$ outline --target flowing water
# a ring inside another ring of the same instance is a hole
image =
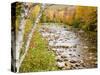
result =
[[[97,53],[96,53],[97,51],[96,46],[95,44],[90,42],[87,38],[88,37],[84,35],[84,31],[80,30],[78,30],[74,31],[74,29],[70,27],[66,27],[65,29],[64,25],[60,25],[60,24],[58,25],[57,23],[53,23],[47,24],[49,23],[43,23],[39,31],[40,31],[41,34],[43,38],[47,40],[48,42],[48,46],[50,49],[51,50],[55,53],[56,57],[55,56],[56,64],[57,65],[59,69],[63,70],[72,69],[78,69],[89,68],[93,68],[97,67]],[[85,37],[82,37],[83,36]]]

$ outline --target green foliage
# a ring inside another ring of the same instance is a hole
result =
[[[47,20],[47,16],[46,18],[45,12],[42,13],[41,22],[46,22]]]
[[[72,24],[72,25],[74,28],[78,28],[80,24],[80,20],[79,19],[75,19]]]
[[[53,52],[52,51],[48,51],[47,43],[46,40],[43,39],[37,30],[36,30],[33,36],[33,39],[31,41],[29,50],[21,66],[20,71],[21,72],[25,72],[40,71],[48,71],[57,70],[57,68],[55,64],[56,63],[55,58],[55,56]]]
[[[20,72],[25,72],[40,71],[46,71],[57,70],[57,68],[55,64],[56,63],[55,58],[55,56],[53,52],[52,51],[48,51],[48,47],[46,46],[48,46],[46,40],[43,40],[41,36],[38,31],[38,29],[34,32],[33,39],[31,41],[28,52],[23,62],[22,63],[20,68]],[[25,21],[25,28],[24,32],[23,36],[24,34],[23,41],[24,39],[23,44],[23,45],[20,51],[20,57],[22,56],[25,51],[25,47],[26,43],[28,37],[27,37],[32,27],[35,20],[40,9],[41,8],[37,5],[33,7],[32,8],[32,9],[30,13],[27,15],[29,15],[28,17],[30,18],[26,18]],[[19,4],[17,8],[16,6],[17,11],[15,12],[17,13],[16,18],[16,33],[18,32],[18,28],[20,24],[21,18],[20,20],[21,14],[20,16],[21,12],[21,8],[22,4],[21,3],[19,7]]]
[[[23,3],[16,3],[16,16],[19,16],[21,14],[22,4]]]
[[[24,34],[23,38],[24,42],[23,40],[23,45],[20,51],[20,57],[24,54],[25,50],[25,48],[28,37],[27,37],[32,28],[33,24],[33,21],[30,19],[26,19],[25,22],[26,22],[25,25],[24,33],[23,36]]]
[[[79,27],[86,31],[96,31],[97,29],[97,8],[95,7],[81,6],[77,6],[76,8],[75,21],[77,18],[81,18],[83,20],[80,20],[80,26]]]
[[[40,9],[39,5],[34,5],[36,6],[32,7],[30,11],[32,12],[28,13],[28,17],[26,18],[25,19],[25,25],[23,37],[23,43],[22,47],[20,51],[20,57],[24,54],[25,50],[25,48],[28,37],[27,37],[31,30],[33,25],[34,25],[34,22],[38,14]],[[21,15],[20,14],[21,14],[22,5],[24,4],[20,4],[20,9],[18,8],[19,6],[18,4],[16,8],[18,9],[16,10],[20,12],[20,13],[19,15],[18,13],[16,20],[16,34],[18,32],[18,28],[20,24],[21,18],[20,19]],[[34,10],[33,11],[33,9],[34,9]]]
[[[88,31],[88,25],[84,25],[80,27],[82,28],[80,29],[86,30],[84,31]]]

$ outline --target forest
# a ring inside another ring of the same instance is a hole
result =
[[[21,2],[22,3],[17,2],[19,3],[16,3],[16,15],[11,18],[15,19],[15,24],[12,21],[12,30],[14,26],[15,25],[16,25],[15,29],[16,33],[16,58],[15,56],[16,63],[15,61],[17,70],[17,72],[28,72],[47,71],[64,70],[75,69],[94,68],[98,67],[97,66],[97,7],[92,6],[88,6],[70,5],[50,4],[29,3],[25,3]]]

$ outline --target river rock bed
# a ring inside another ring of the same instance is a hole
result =
[[[89,48],[90,46],[84,44],[86,43],[82,42],[84,40],[79,39],[81,38],[77,36],[77,34],[72,31],[71,28],[66,28],[62,25],[59,25],[51,23],[52,24],[48,25],[46,23],[42,25],[39,31],[40,31],[41,34],[43,38],[47,40],[48,41],[48,45],[55,54],[56,55],[55,59],[56,61],[56,65],[57,65],[59,69],[63,70],[72,69],[78,69],[89,68],[93,68],[97,66],[97,62],[95,61],[97,61],[96,57],[96,53],[93,53],[91,50],[89,54]]]

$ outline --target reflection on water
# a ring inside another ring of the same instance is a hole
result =
[[[66,27],[65,29],[64,25],[59,25],[55,23],[50,23],[50,25],[47,24],[49,23],[43,23],[43,24],[40,29],[41,30],[39,30],[41,34],[43,37],[44,38],[48,41],[48,45],[55,54],[56,55],[55,59],[57,62],[57,64],[56,64],[60,70],[61,69],[65,70],[68,69],[74,69],[89,68],[93,68],[97,67],[97,53],[96,42],[91,43],[93,42],[89,40],[91,39],[89,38],[87,33],[81,30],[74,30],[75,28]]]

